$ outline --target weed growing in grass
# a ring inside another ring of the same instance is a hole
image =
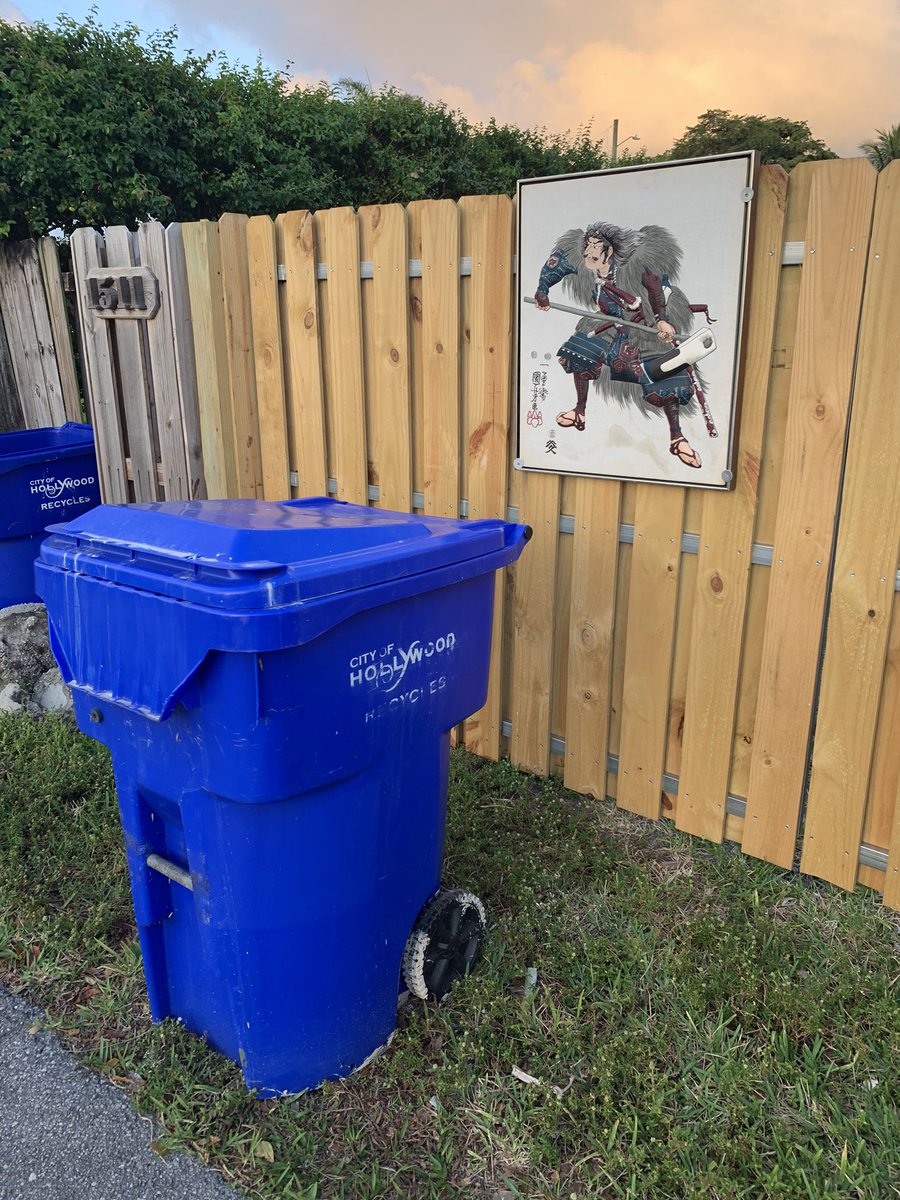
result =
[[[246,1093],[236,1068],[172,1021],[152,1027],[147,1014],[112,785],[105,752],[61,722],[0,719],[0,948],[0,974],[49,1008],[48,1022],[164,1125],[159,1151],[187,1147],[253,1196],[311,1200],[393,1197],[681,1199],[706,1194],[719,1200],[836,1200],[900,1196],[900,1134],[896,1065],[900,1043],[896,988],[900,925],[870,894],[847,895],[746,858],[732,848],[710,846],[567,793],[559,785],[455,752],[452,767],[445,883],[475,888],[488,905],[491,924],[482,967],[441,1006],[408,1004],[389,1052],[361,1073],[302,1096],[259,1102]]]

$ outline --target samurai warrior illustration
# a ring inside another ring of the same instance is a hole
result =
[[[575,407],[557,414],[558,427],[585,430],[587,401],[592,381],[603,396],[625,404],[634,403],[646,416],[662,412],[669,422],[670,453],[688,468],[701,468],[701,459],[681,430],[680,413],[702,410],[710,437],[717,436],[703,393],[703,380],[694,365],[715,350],[715,340],[708,328],[690,332],[695,313],[703,313],[711,321],[706,305],[691,303],[676,285],[682,250],[667,229],[649,224],[636,231],[598,221],[585,229],[573,229],[562,235],[541,270],[533,301],[539,310],[554,308],[584,314],[573,334],[557,351],[562,369],[573,378],[576,396]],[[578,307],[551,303],[548,293],[559,281]],[[669,348],[660,353],[660,341]]]

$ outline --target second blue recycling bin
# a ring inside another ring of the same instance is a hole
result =
[[[443,851],[450,729],[485,703],[496,569],[518,558],[530,530],[496,520],[466,522],[404,515],[320,499],[293,502],[215,501],[100,507],[57,530],[43,545],[37,569],[38,589],[46,603],[54,652],[73,692],[79,727],[111,748],[153,1018],[176,1017],[241,1065],[247,1084],[265,1095],[297,1091],[353,1071],[389,1039],[395,1026],[401,958],[417,916],[439,889]]]
[[[37,600],[34,585],[34,562],[47,525],[71,518],[101,503],[92,427],[69,422],[62,426],[24,430],[0,435],[0,607]]]

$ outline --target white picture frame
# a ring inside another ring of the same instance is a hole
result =
[[[518,182],[517,469],[726,490],[732,485],[745,296],[758,154],[750,151],[702,159],[624,166],[601,171]]]

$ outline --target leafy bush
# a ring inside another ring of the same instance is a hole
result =
[[[91,15],[83,23],[61,16],[55,26],[0,24],[0,234],[23,238],[86,225],[128,224],[151,217],[164,221],[215,218],[225,211],[275,214],[282,211],[514,191],[517,178],[600,168],[607,162],[600,143],[583,131],[570,136],[499,125],[473,126],[458,112],[389,87],[374,91],[350,80],[338,87],[291,88],[288,73],[230,64],[221,54],[176,56],[176,29],[144,35],[134,24],[104,30]]]

